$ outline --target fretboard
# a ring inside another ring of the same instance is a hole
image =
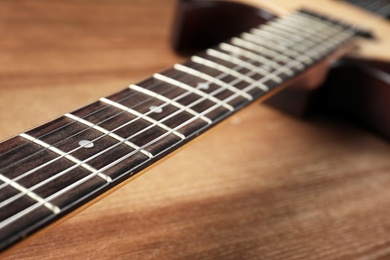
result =
[[[323,59],[352,39],[357,34],[354,28],[304,12],[298,12],[283,18],[277,19],[253,29],[192,57],[185,63],[176,65],[141,82],[75,111],[0,144],[0,252],[69,213],[136,174],[249,104],[271,93]]]

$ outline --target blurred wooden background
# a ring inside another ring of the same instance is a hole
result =
[[[344,122],[328,118],[313,118],[307,121],[296,120],[265,106],[255,105],[234,117],[147,173],[71,219],[12,250],[4,259],[262,259],[390,259],[390,146],[384,139]],[[5,139],[123,88],[129,83],[136,82],[181,60],[170,50],[169,40],[174,4],[174,0],[87,0],[51,1],[1,0],[0,6],[0,139]]]

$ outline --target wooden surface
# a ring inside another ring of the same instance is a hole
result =
[[[347,123],[325,118],[313,118],[305,122],[291,118],[264,106],[254,105],[199,139],[176,155],[86,210],[15,249],[3,259],[57,259],[62,258],[85,259],[390,259],[390,145],[381,138]],[[0,139],[4,139],[107,95],[181,60],[169,50],[168,37],[174,5],[171,0],[93,1],[24,1],[2,0],[0,4],[0,123]]]

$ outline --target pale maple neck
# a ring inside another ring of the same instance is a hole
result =
[[[192,57],[183,64],[176,64],[171,69],[155,74],[146,80],[119,92],[18,136],[0,144],[0,250],[4,250],[16,242],[46,226],[139,172],[247,105],[265,96],[314,65],[351,40],[357,32],[352,28],[305,12],[298,12],[287,17],[275,20],[253,29]]]

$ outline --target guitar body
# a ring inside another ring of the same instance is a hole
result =
[[[348,59],[349,66],[339,66],[337,71],[332,72],[332,80],[326,84],[326,89],[321,91],[309,89],[303,84],[298,82],[269,99],[264,103],[295,116],[304,117],[316,110],[333,115],[342,115],[385,136],[390,139],[390,97],[389,93],[390,83],[380,78],[389,77],[389,70],[385,66],[390,63],[390,56],[387,57],[390,44],[390,38],[387,33],[390,27],[389,22],[351,6],[347,3],[340,3],[340,1],[326,1],[313,5],[307,5],[306,1],[294,1],[274,2],[260,1],[260,6],[265,6],[274,13],[255,7],[254,1],[248,1],[248,5],[241,3],[226,1],[179,1],[176,13],[175,25],[172,38],[173,48],[179,53],[188,55],[213,46],[218,43],[235,35],[273,19],[278,15],[282,16],[292,10],[304,7],[315,11],[321,5],[321,12],[330,16],[338,17],[346,7],[353,10],[348,13],[347,20],[363,28],[368,28],[373,34],[374,39],[360,39],[358,46]],[[322,78],[317,75],[328,74],[317,70],[307,76]],[[323,84],[322,79],[315,84],[318,89]],[[363,75],[364,79],[354,77],[354,73]],[[351,66],[354,62],[360,65],[356,67]],[[339,80],[339,74],[345,75]],[[353,86],[359,86],[358,92]],[[334,14],[332,11],[342,9]],[[362,15],[365,22],[361,23]],[[373,69],[376,73],[370,73]],[[350,69],[345,71],[346,67]],[[342,70],[340,74],[338,70]]]
[[[331,258],[387,256],[390,198],[388,174],[390,149],[387,143],[376,136],[345,123],[319,117],[305,123],[263,106],[251,106],[201,138],[175,156],[105,199],[60,225],[8,252],[8,259],[27,258],[33,259],[52,258],[129,258],[256,259],[263,258],[286,259],[295,257],[327,259]],[[143,64],[142,71],[130,76],[132,82],[179,61],[164,43],[168,37],[168,31],[161,31],[161,24],[167,26],[173,13],[174,2],[153,1],[117,3],[107,12],[108,3],[86,2],[63,7],[59,2],[58,7],[67,26],[63,31],[76,35],[72,42],[78,49],[78,62],[86,59],[86,63],[76,62],[59,48],[50,54],[40,49],[41,59],[25,57],[22,75],[32,73],[37,78],[32,80],[33,89],[19,83],[11,70],[1,82],[11,90],[2,94],[4,108],[10,108],[8,113],[0,115],[6,129],[1,138],[7,137],[9,132],[18,132],[20,126],[11,126],[15,118],[9,115],[20,115],[25,128],[37,123],[30,120],[45,121],[92,100],[90,96],[103,95],[113,92],[111,85],[125,84],[129,78],[121,71]],[[90,46],[91,35],[79,29],[91,25],[82,19],[98,19],[101,23],[98,31],[105,35],[115,34],[114,40]],[[52,6],[43,3],[20,14],[21,26],[29,15],[40,25],[42,17],[33,15],[49,12]],[[15,94],[27,104],[38,102],[54,108],[50,110],[38,105],[22,113],[13,106]],[[101,48],[124,42],[126,57],[150,57],[116,64],[124,55],[108,48],[102,52]],[[95,67],[98,62],[100,68],[87,76],[96,84],[91,87],[89,80],[79,82],[80,74],[73,71],[84,71]],[[130,25],[128,18],[134,23],[141,21],[142,29],[134,30],[136,38],[130,38],[126,33]],[[17,51],[7,57],[11,68],[21,66]],[[55,68],[49,61],[53,54],[66,64]],[[15,43],[38,30],[26,27],[27,33],[14,39]],[[61,76],[61,67],[68,76],[59,83],[52,75]],[[42,35],[50,39],[51,31],[45,27],[39,27]],[[116,78],[104,76],[116,68]],[[155,35],[152,41],[144,31],[153,31]],[[87,4],[93,6],[93,12],[84,12]],[[8,3],[8,8],[20,10],[19,6]],[[66,94],[70,87],[77,95]],[[48,88],[56,83],[61,86],[56,89]],[[107,20],[117,26],[106,27]],[[150,19],[149,12],[160,19]],[[88,58],[96,58],[95,62],[88,63]],[[33,93],[45,93],[37,98]],[[131,10],[131,17],[124,10]],[[46,111],[42,115],[36,111]],[[38,72],[33,68],[39,66]]]

